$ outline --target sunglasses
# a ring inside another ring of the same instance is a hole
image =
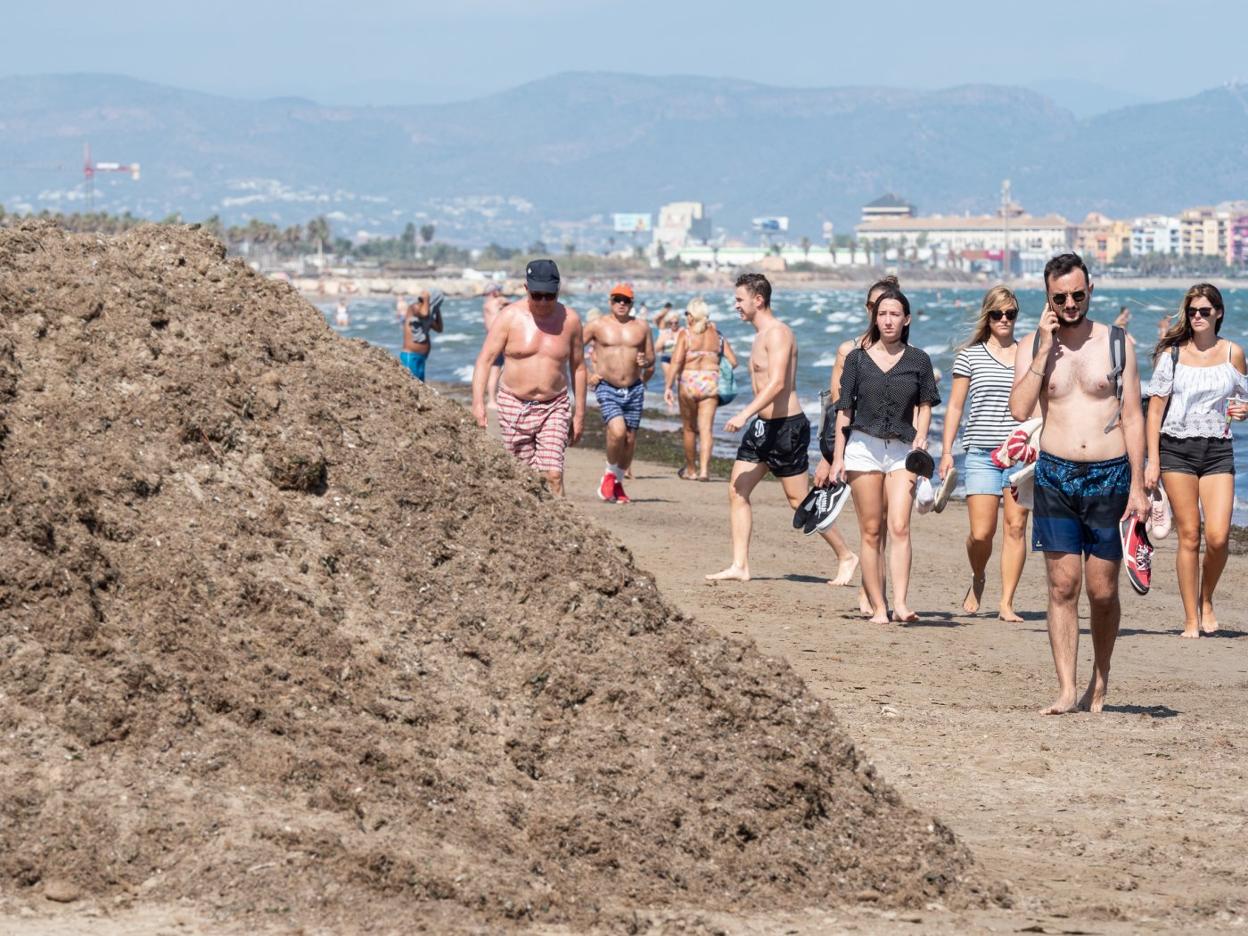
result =
[[[632,304],[633,300],[629,297],[618,295],[614,295],[610,297],[612,303],[617,303]]]
[[[992,321],[1000,321],[1004,318],[1012,323],[1017,319],[1018,313],[1018,308],[1004,310],[991,310],[988,314]]]
[[[1058,293],[1051,296],[1050,302],[1055,307],[1064,307],[1068,297],[1078,304],[1082,303],[1087,297],[1087,291],[1077,291],[1070,293]]]
[[[529,294],[532,299],[536,301],[552,301],[556,299],[558,294],[554,292],[530,292]]]
[[[1212,318],[1216,312],[1216,308],[1212,306],[1202,307],[1189,306],[1186,311],[1189,317]]]

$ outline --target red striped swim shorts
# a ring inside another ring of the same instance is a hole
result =
[[[525,401],[501,387],[497,391],[499,422],[503,442],[508,451],[524,463],[538,471],[563,473],[566,447],[568,443],[571,410],[570,401],[566,393],[544,401]]]

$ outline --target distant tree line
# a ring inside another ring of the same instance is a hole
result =
[[[433,241],[437,228],[431,223],[418,225],[409,222],[399,237],[375,238],[356,244],[346,237],[334,234],[330,221],[321,215],[301,225],[281,226],[254,218],[241,225],[225,225],[217,214],[199,223],[203,228],[223,242],[233,253],[269,253],[285,259],[321,253],[387,262],[407,262],[420,261],[437,264],[467,264],[471,258],[468,250]],[[112,235],[122,233],[149,221],[134,216],[128,212],[118,215],[101,212],[70,213],[45,211],[31,215],[12,215],[0,205],[0,225],[16,222],[27,217],[52,222],[70,232]],[[519,251],[492,244],[484,252],[490,260],[506,261],[517,255]],[[177,225],[187,223],[180,213],[173,213],[155,223]]]

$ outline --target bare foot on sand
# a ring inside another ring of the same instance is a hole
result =
[[[971,586],[969,587],[963,602],[963,609],[966,613],[971,614],[977,613],[980,607],[980,603],[985,587],[986,577],[980,576],[978,577],[973,577]]]
[[[750,581],[750,576],[748,568],[742,568],[735,565],[732,565],[720,572],[706,575],[705,579],[709,581],[716,581],[731,580],[745,582]]]
[[[1179,636],[1186,639],[1195,639],[1199,637],[1199,627],[1197,622],[1185,622],[1183,630]]]
[[[1058,699],[1050,706],[1040,711],[1040,715],[1059,715],[1074,712],[1077,708],[1073,691],[1069,694],[1065,694],[1059,695]]]
[[[1079,710],[1094,713],[1100,713],[1103,709],[1107,686],[1107,678],[1102,679],[1095,671],[1085,692],[1078,704]]]
[[[899,606],[892,612],[892,621],[899,623],[909,623],[919,621],[919,615],[914,611],[903,606]]]
[[[869,619],[869,623],[878,624],[887,624],[891,622],[889,614],[886,610],[876,613],[872,613]]]
[[[874,611],[864,587],[860,587],[859,592],[859,609],[861,613],[868,615],[872,615]]]
[[[859,557],[855,554],[851,553],[847,558],[839,561],[838,566],[838,571],[836,577],[826,583],[831,586],[845,586],[849,584],[859,564]]]
[[[1022,617],[1014,611],[1012,607],[1002,605],[999,610],[999,620],[1012,623],[1020,623],[1024,621]]]
[[[1215,634],[1218,630],[1218,622],[1213,607],[1211,603],[1202,603],[1201,617],[1200,622],[1200,630],[1205,634]]]

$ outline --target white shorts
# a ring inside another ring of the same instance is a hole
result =
[[[897,439],[880,439],[854,430],[850,435],[845,447],[844,460],[846,471],[859,472],[876,472],[889,473],[893,471],[905,469],[905,461],[911,450],[911,445]]]

